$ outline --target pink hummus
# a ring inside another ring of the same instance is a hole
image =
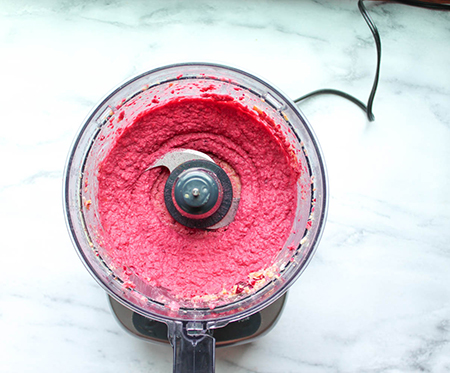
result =
[[[263,113],[246,109],[236,101],[212,97],[177,99],[165,104],[150,108],[133,119],[114,144],[100,166],[98,177],[98,200],[101,223],[108,236],[109,243],[105,249],[113,266],[153,287],[165,289],[177,298],[192,299],[247,291],[265,279],[290,233],[296,211],[298,167],[285,142],[275,135]],[[163,192],[169,171],[162,167],[145,171],[156,159],[170,150],[183,148],[196,150],[207,154],[227,172],[233,184],[234,193],[240,194],[240,203],[234,221],[226,227],[215,230],[190,229],[181,225],[171,217],[165,206]]]

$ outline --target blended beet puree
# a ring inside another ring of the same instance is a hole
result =
[[[133,274],[152,286],[167,289],[174,297],[186,299],[238,293],[251,290],[255,283],[264,279],[290,233],[297,205],[297,193],[298,165],[283,140],[273,134],[268,128],[270,124],[261,112],[248,110],[236,101],[216,97],[175,99],[165,104],[151,108],[132,119],[100,165],[98,177],[98,197],[101,222],[109,237],[109,244],[105,248],[114,267],[123,269],[127,275]],[[234,221],[226,227],[215,230],[190,229],[179,224],[170,215],[165,206],[163,192],[169,171],[162,167],[144,171],[158,158],[171,149],[195,149],[210,155],[228,174],[233,184],[234,193],[240,194],[240,203]]]

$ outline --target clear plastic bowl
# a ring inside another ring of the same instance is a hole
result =
[[[91,274],[110,295],[126,307],[144,316],[168,324],[169,338],[174,348],[174,371],[214,371],[214,339],[211,335],[211,330],[256,313],[283,295],[304,270],[314,254],[323,230],[327,211],[327,181],[323,157],[317,140],[309,124],[297,107],[278,90],[259,78],[234,68],[212,64],[191,63],[166,66],[142,74],[126,82],[107,95],[88,117],[82,126],[70,151],[66,167],[64,185],[64,204],[68,228],[75,247],[81,259]],[[302,170],[298,183],[297,209],[290,235],[276,260],[277,273],[264,287],[252,294],[244,294],[234,299],[215,303],[214,307],[185,304],[172,308],[170,296],[162,297],[160,292],[136,280],[136,289],[125,288],[120,273],[110,269],[107,253],[103,250],[104,232],[99,221],[96,196],[96,172],[108,149],[123,129],[120,122],[110,120],[123,111],[127,111],[127,115],[136,115],[152,100],[157,97],[160,105],[176,97],[201,97],[206,90],[210,94],[225,94],[234,98],[249,109],[263,112],[272,124],[279,127],[294,150]]]

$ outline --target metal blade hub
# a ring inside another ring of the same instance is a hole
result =
[[[226,172],[219,166],[206,154],[190,149],[182,149],[169,152],[146,169],[164,166],[168,168],[171,172],[165,186],[164,193],[164,198],[167,209],[173,218],[179,223],[191,228],[212,229],[217,229],[231,223],[235,216],[239,199],[233,199],[233,190],[231,182]]]

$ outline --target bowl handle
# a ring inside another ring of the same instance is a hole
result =
[[[188,322],[174,321],[168,323],[168,334],[169,340],[173,348],[173,373],[214,373],[215,369],[215,340],[212,336],[210,331],[206,328],[206,324],[201,322]]]

